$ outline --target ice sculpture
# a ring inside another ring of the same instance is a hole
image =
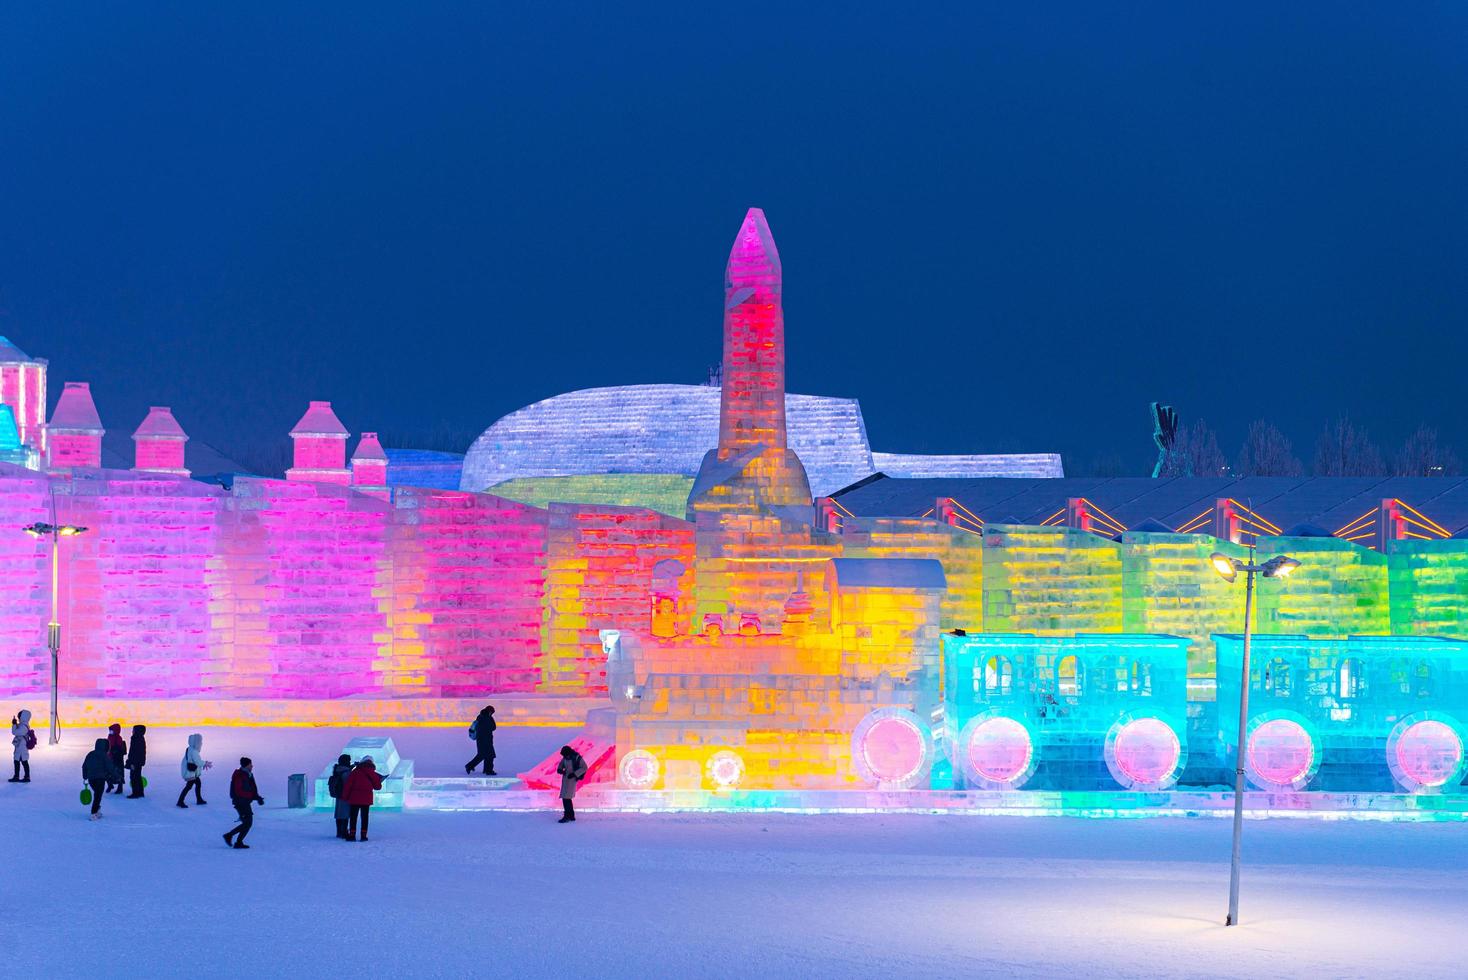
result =
[[[414,777],[414,761],[401,758],[391,737],[357,737],[350,740],[338,753],[349,755],[353,765],[371,757],[377,772],[383,777],[383,788],[375,792],[373,807],[381,809],[402,809],[406,793],[411,789]],[[314,782],[313,806],[317,809],[330,809],[336,801],[330,796],[328,784],[336,757],[332,756]]]
[[[943,635],[945,728],[956,774],[970,787],[992,789],[1090,789],[1111,785],[1140,790],[1166,789],[1175,784],[1187,765],[1186,692],[1187,638],[1162,635],[1109,634],[1045,637],[1026,634]]]
[[[1458,788],[1464,774],[1464,727],[1468,722],[1468,642],[1434,637],[1367,636],[1338,639],[1283,635],[1256,635],[1252,640],[1246,770],[1250,782],[1258,788],[1277,791],[1316,789],[1348,791],[1401,789],[1410,792],[1446,792]],[[1218,695],[1221,756],[1232,759],[1237,745],[1242,653],[1241,635],[1216,635],[1218,654]]]

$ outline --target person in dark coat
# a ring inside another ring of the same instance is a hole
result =
[[[250,849],[244,841],[253,823],[252,805],[257,803],[263,806],[266,802],[259,794],[253,772],[253,764],[250,758],[243,756],[240,760],[240,767],[232,774],[230,786],[230,798],[239,816],[240,823],[223,835],[226,845],[238,849]]]
[[[494,766],[495,754],[494,741],[495,721],[493,717],[495,709],[492,705],[487,705],[481,710],[470,728],[470,735],[476,741],[477,755],[465,765],[466,774],[472,774],[475,767],[482,761],[484,766],[484,774],[488,776],[497,775]]]
[[[7,782],[20,783],[30,783],[29,751],[33,733],[30,726],[31,712],[27,710],[21,710],[12,720],[11,728],[13,749],[14,775]],[[22,767],[25,771],[22,779]]]
[[[146,725],[133,725],[127,753],[127,766],[130,792],[127,799],[143,798],[144,794],[142,771],[146,761]]]
[[[346,840],[367,842],[368,838],[368,823],[370,807],[374,801],[374,791],[382,789],[382,777],[377,773],[374,761],[368,757],[354,767],[347,778],[343,794],[350,807]],[[360,839],[356,832],[359,816],[361,829]]]
[[[347,839],[348,818],[350,811],[350,805],[347,801],[344,793],[346,780],[352,769],[349,754],[341,754],[334,765],[329,780],[329,789],[335,789],[331,794],[335,802],[334,813],[336,828],[336,836],[341,839]]]
[[[560,796],[563,803],[563,816],[557,823],[575,822],[575,814],[572,800],[580,783],[587,775],[588,767],[584,758],[567,744],[560,749],[561,757],[556,770],[561,776]]]
[[[82,779],[88,783],[92,795],[90,819],[97,820],[101,818],[100,807],[100,798],[105,791],[105,787],[122,779],[122,772],[114,765],[107,738],[97,738],[94,749],[84,758],[82,769]]]
[[[122,794],[123,786],[122,774],[125,768],[126,745],[121,736],[121,728],[120,724],[115,723],[109,726],[107,739],[109,752],[113,765],[118,773],[118,777],[114,788],[113,784],[109,784],[108,789],[118,794]]]

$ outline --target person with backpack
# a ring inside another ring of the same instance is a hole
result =
[[[560,797],[563,804],[563,816],[557,823],[575,822],[573,799],[580,782],[586,777],[588,769],[585,759],[567,744],[560,749],[561,759],[557,766],[556,772],[561,775]]]
[[[91,808],[90,819],[94,821],[101,819],[100,800],[107,786],[122,779],[121,770],[116,767],[106,738],[97,738],[94,749],[84,759],[82,769],[82,779],[90,786],[91,796]]]
[[[487,705],[481,710],[469,729],[469,735],[476,743],[477,755],[465,765],[466,774],[471,774],[476,766],[482,761],[484,766],[484,776],[497,776],[494,766],[495,755],[494,742],[495,721],[493,717],[495,709],[492,705]]]
[[[346,840],[367,842],[368,838],[368,823],[370,807],[374,801],[374,791],[382,789],[382,777],[376,772],[375,763],[369,755],[353,768],[345,781],[343,795],[350,807]],[[361,829],[360,839],[356,832],[359,816]]]
[[[127,766],[130,792],[127,799],[143,798],[144,792],[143,768],[146,763],[146,725],[133,725],[127,753]]]
[[[29,783],[31,779],[29,760],[29,751],[37,746],[36,735],[30,725],[31,711],[22,709],[12,720],[11,728],[13,748],[14,774],[8,781],[14,783]],[[22,779],[22,768],[25,772]]]
[[[188,808],[184,801],[191,787],[194,791],[196,805],[207,805],[201,794],[201,778],[204,771],[213,767],[212,763],[202,759],[201,753],[203,740],[202,734],[194,733],[189,736],[187,748],[180,765],[180,770],[184,783],[176,804],[178,808]]]
[[[352,768],[349,754],[341,754],[334,765],[328,781],[328,794],[335,801],[334,812],[337,839],[347,839],[350,805],[346,800],[344,795],[345,781]]]
[[[123,774],[125,767],[126,744],[121,737],[121,726],[117,722],[108,727],[107,741],[109,753],[113,766],[117,773],[117,779],[114,790],[112,783],[108,785],[108,790],[117,794],[121,794],[123,790]]]
[[[252,805],[257,803],[263,806],[266,800],[259,795],[253,772],[253,763],[249,757],[241,757],[240,766],[232,775],[230,786],[230,798],[239,816],[239,824],[223,835],[226,845],[238,849],[249,849],[249,845],[243,843],[253,823]]]

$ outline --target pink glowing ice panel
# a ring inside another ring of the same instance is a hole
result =
[[[1156,786],[1169,780],[1177,770],[1181,755],[1181,746],[1177,735],[1168,724],[1156,718],[1141,718],[1129,722],[1120,729],[1115,738],[1114,749],[1116,765],[1132,784],[1138,786]]]
[[[1398,771],[1421,787],[1440,787],[1460,772],[1463,761],[1464,747],[1457,733],[1447,724],[1434,720],[1424,720],[1411,725],[1395,741],[1394,750]]]
[[[1022,778],[1029,770],[1033,754],[1033,746],[1028,732],[1023,725],[1013,719],[997,717],[978,723],[972,730],[966,748],[973,770],[984,779],[999,784],[1010,784]]]
[[[1250,768],[1259,780],[1270,785],[1282,787],[1296,786],[1309,776],[1315,761],[1315,750],[1311,735],[1298,723],[1288,719],[1273,719],[1259,724],[1248,738],[1247,756]]]

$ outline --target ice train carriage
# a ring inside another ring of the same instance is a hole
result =
[[[952,761],[956,786],[974,789],[1103,789],[1165,790],[1175,784],[1187,766],[1186,695],[1188,638],[1164,635],[1082,634],[1071,637],[1041,637],[1025,634],[949,634],[943,636],[945,671],[944,706],[946,735],[944,742]]]
[[[1465,771],[1465,727],[1468,723],[1468,642],[1434,637],[1372,636],[1326,639],[1294,635],[1257,635],[1252,639],[1245,766],[1248,779],[1255,788],[1277,792],[1297,790],[1365,791],[1398,789],[1416,793],[1448,792],[1460,787]],[[1235,633],[1214,635],[1218,653],[1219,756],[1232,768],[1239,737],[1239,699],[1243,638]]]

